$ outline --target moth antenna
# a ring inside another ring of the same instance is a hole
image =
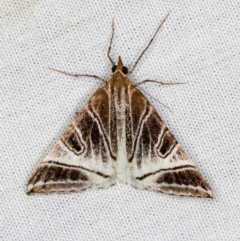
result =
[[[151,39],[148,44],[142,52],[135,63],[131,71],[128,72],[131,73],[132,73],[138,63],[144,54],[151,44],[155,37],[158,32],[163,25],[167,18],[170,14],[171,10],[169,10],[169,11],[165,17],[160,24],[155,33]]]
[[[112,46],[112,42],[114,35],[114,17],[112,20],[112,33],[110,41],[110,44],[108,48],[108,52],[107,55],[109,59],[113,66],[114,66],[114,62],[110,56],[111,46]]]

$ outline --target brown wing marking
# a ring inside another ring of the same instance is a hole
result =
[[[108,85],[107,85],[97,91],[90,100],[79,113],[54,147],[33,174],[29,181],[27,193],[46,192],[76,191],[80,191],[93,186],[93,188],[100,188],[107,187],[115,183],[114,170],[111,162],[117,158],[112,152],[110,137],[110,108],[108,94]]]
[[[139,186],[138,181],[140,185],[145,188],[170,194],[194,196],[207,197],[212,197],[212,192],[208,183],[192,161],[185,152],[154,109],[142,94],[138,90],[134,89],[130,100],[132,124],[133,148],[129,160],[132,175],[135,176],[137,182],[132,182],[132,185]]]
[[[26,193],[49,192],[58,192],[79,191],[91,187],[91,179],[88,178],[88,173],[92,173],[104,179],[110,178],[110,176],[79,166],[69,165],[63,163],[59,163],[55,161],[48,161],[48,162],[41,164],[37,169],[30,179],[29,182],[32,186]]]

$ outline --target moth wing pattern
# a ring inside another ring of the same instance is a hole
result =
[[[27,193],[43,193],[56,192],[79,191],[89,188],[106,188],[116,183],[116,177],[114,168],[114,164],[116,157],[116,149],[114,143],[110,141],[110,137],[111,133],[114,133],[114,126],[116,123],[109,121],[110,115],[109,110],[108,87],[104,86],[97,91],[74,119],[60,139],[46,157],[40,164],[28,182]]]
[[[123,64],[120,55],[116,66],[110,56],[110,52],[114,33],[114,20],[112,26],[112,35],[107,55],[113,66],[113,74],[104,86],[98,89],[89,101],[78,114],[57,143],[46,157],[40,164],[30,179],[27,188],[27,193],[39,193],[79,191],[89,188],[106,188],[119,182],[127,183],[137,188],[157,191],[170,194],[212,198],[212,192],[209,185],[194,163],[186,153],[152,106],[141,92],[135,87],[127,76],[128,70]],[[151,44],[155,36],[169,15],[170,10],[158,27],[155,33],[137,60],[132,68],[131,73],[145,52]],[[83,74],[79,76],[56,70],[59,72],[76,77],[82,76],[103,79],[95,75]],[[148,80],[154,82],[158,81]]]
[[[157,191],[169,194],[193,196],[205,197],[212,198],[212,192],[209,185],[194,163],[186,153],[152,106],[140,91],[133,86],[129,87],[131,92],[130,105],[132,131],[127,129],[127,133],[132,133],[133,144],[131,149],[128,153],[128,160],[132,178],[129,183],[135,187]]]

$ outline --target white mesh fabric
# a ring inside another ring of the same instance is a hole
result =
[[[158,0],[144,1],[77,1],[9,0],[0,3],[1,15],[0,53],[1,105],[2,114],[1,123],[1,221],[0,236],[1,240],[199,240],[240,240],[240,194],[239,190],[240,180],[239,161],[240,155],[240,106],[240,53],[239,36],[240,30],[239,1],[168,1],[164,3]],[[172,132],[199,168],[213,189],[214,199],[187,198],[137,190],[126,185],[117,185],[106,190],[88,191],[76,194],[25,195],[26,185],[31,174],[61,135],[76,114],[101,84],[98,80],[86,78],[77,79],[49,70],[48,66],[73,73],[84,73],[95,74],[107,79],[111,73],[111,65],[106,55],[111,34],[111,21],[115,18],[115,34],[111,55],[115,62],[119,54],[127,67],[131,68],[139,55],[150,39],[160,22],[171,8],[172,12],[154,41],[130,77],[135,83],[148,78],[169,82],[189,82],[188,84],[163,87],[153,84],[147,84],[140,86],[153,97],[171,108],[172,113],[152,98],[146,96],[153,104]]]

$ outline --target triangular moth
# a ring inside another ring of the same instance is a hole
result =
[[[212,192],[209,184],[172,134],[152,106],[144,96],[132,83],[128,77],[126,68],[119,57],[117,66],[113,66],[113,73],[105,85],[97,91],[78,114],[57,143],[46,157],[40,164],[30,179],[27,188],[27,193],[42,193],[57,192],[80,191],[89,188],[107,188],[119,182],[127,183],[139,189],[146,189],[171,194],[212,198]],[[108,55],[112,63],[109,53],[111,48],[110,44]]]

